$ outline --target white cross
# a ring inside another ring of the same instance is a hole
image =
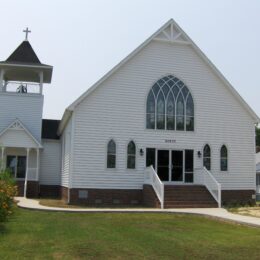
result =
[[[25,32],[25,39],[27,42],[28,38],[28,34],[32,32],[28,29],[28,26],[25,31],[24,29],[23,32]]]

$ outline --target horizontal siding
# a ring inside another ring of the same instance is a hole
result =
[[[62,143],[62,153],[61,168],[62,166],[61,173],[61,185],[65,187],[69,187],[70,170],[71,158],[71,132],[72,120],[70,119],[61,137]]]
[[[42,113],[43,105],[43,95],[36,95],[13,93],[6,93],[0,92],[0,132],[4,130],[8,126],[16,119],[18,118],[23,124],[33,135],[40,143],[41,140]]]
[[[0,137],[0,146],[9,147],[23,147],[27,148],[38,147],[38,144],[33,140],[31,136],[28,135],[25,131],[26,130],[19,130],[9,129],[1,136]]]
[[[197,55],[189,45],[173,45],[166,43],[152,42],[109,78],[77,107],[74,112],[75,118],[75,126],[73,156],[73,174],[72,187],[105,188],[117,188],[140,189],[143,183],[143,171],[145,167],[145,156],[141,156],[137,153],[137,170],[126,170],[126,148],[129,141],[134,140],[137,146],[137,151],[141,148],[145,151],[145,147],[152,147],[170,149],[193,149],[195,153],[195,167],[198,180],[202,165],[202,158],[197,157],[197,151],[201,151],[206,143],[210,145],[212,152],[212,173],[221,184],[223,189],[255,189],[254,124],[250,116],[212,71]],[[166,74],[171,74],[182,80],[189,88],[193,96],[195,108],[195,132],[152,130],[145,129],[146,113],[146,102],[147,94],[154,83]],[[117,143],[117,167],[113,170],[106,169],[106,144],[112,137]],[[219,152],[222,144],[227,144],[229,155],[229,171],[225,173],[220,172],[220,157]],[[173,139],[177,142],[173,144],[165,143],[165,139]]]
[[[61,141],[43,139],[42,142],[43,148],[40,154],[40,184],[45,185],[60,185],[61,181]]]

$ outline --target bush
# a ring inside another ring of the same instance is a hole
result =
[[[8,216],[12,213],[12,208],[14,201],[13,199],[14,197],[17,193],[17,188],[15,184],[15,181],[8,170],[4,170],[0,172],[0,222],[2,222],[6,220]]]

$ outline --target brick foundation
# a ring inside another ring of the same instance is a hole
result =
[[[40,192],[39,196],[41,197],[56,198],[60,198],[61,194],[61,186],[57,185],[40,185]]]
[[[62,200],[68,202],[68,188],[63,186],[60,186],[60,196]]]
[[[161,204],[155,193],[155,192],[152,186],[150,185],[143,185],[143,202],[144,206],[156,208],[161,208]]]
[[[97,205],[142,205],[143,201],[142,202],[143,196],[143,191],[141,190],[131,190],[111,189],[71,189],[70,192],[70,203],[73,204]]]
[[[39,195],[39,183],[35,181],[28,181],[27,184],[27,197],[30,198],[37,198]],[[16,184],[18,187],[18,196],[24,196],[24,181],[17,181]]]
[[[255,190],[222,190],[222,204],[225,205],[234,203],[245,204],[255,204],[255,199],[252,198],[252,195],[255,195]]]

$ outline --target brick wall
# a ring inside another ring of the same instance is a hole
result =
[[[40,185],[40,197],[58,198],[62,197],[61,196],[61,186],[57,185]]]
[[[111,189],[71,189],[70,192],[70,203],[73,204],[99,205],[142,205],[142,190],[131,190]]]
[[[30,198],[37,198],[39,195],[39,182],[35,181],[28,181],[27,184],[27,197]],[[24,181],[17,181],[16,183],[18,187],[18,196],[24,196]]]
[[[255,190],[222,190],[222,204],[224,205],[234,203],[242,203],[249,204],[247,203],[255,204],[255,199],[252,198],[252,195],[255,195]]]
[[[153,187],[150,185],[145,185],[147,184],[143,185],[143,202],[144,206],[156,208],[161,208],[161,204],[155,192],[154,191]]]

